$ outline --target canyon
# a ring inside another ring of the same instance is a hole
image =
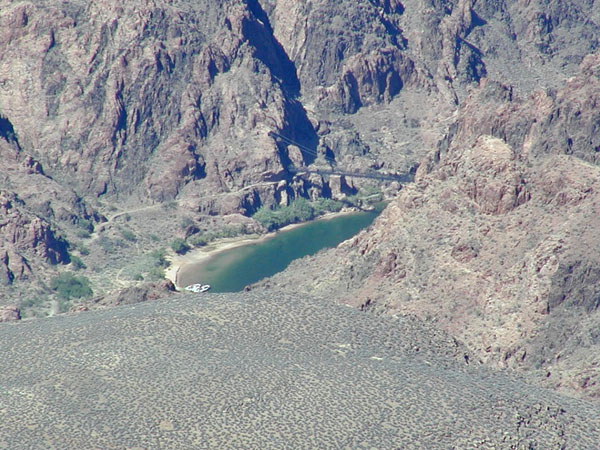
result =
[[[413,321],[422,329],[411,338],[417,348],[425,330],[435,330],[464,349],[458,358],[501,374],[520,375],[539,389],[596,404],[600,395],[600,317],[598,213],[600,198],[600,6],[596,0],[387,0],[341,1],[244,0],[223,1],[155,0],[113,1],[0,0],[0,320],[12,331],[37,317],[68,311],[61,323],[84,323],[83,316],[105,317],[93,309],[134,310],[124,305],[152,300],[160,306],[185,301],[161,275],[174,238],[193,247],[200,237],[266,233],[267,229],[252,217],[259,209],[290,205],[297,199],[329,199],[360,207],[355,199],[374,191],[389,203],[372,225],[338,247],[293,262],[286,270],[225,299],[307,298],[350,306],[359,312],[352,320]],[[62,301],[51,281],[65,271],[86,277],[94,293],[89,299]],[[330,169],[414,176],[414,182],[404,183],[316,173]]]

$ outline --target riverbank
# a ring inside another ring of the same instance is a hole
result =
[[[173,254],[166,256],[171,265],[165,270],[165,278],[169,279],[179,291],[185,287],[179,284],[179,275],[185,266],[202,262],[222,252],[245,245],[261,243],[274,237],[282,232],[286,232],[315,221],[328,220],[347,215],[357,213],[357,210],[349,209],[338,212],[327,213],[311,221],[292,224],[285,226],[278,230],[262,235],[245,235],[237,237],[220,239],[200,248],[192,249],[183,255]]]

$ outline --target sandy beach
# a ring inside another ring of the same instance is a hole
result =
[[[219,253],[234,248],[250,244],[260,243],[273,237],[279,233],[285,232],[312,222],[305,222],[288,225],[276,231],[268,233],[264,235],[247,235],[231,238],[226,238],[217,240],[203,247],[190,250],[185,255],[171,254],[166,257],[171,264],[165,271],[165,278],[170,279],[178,290],[184,289],[178,283],[178,274],[184,266],[200,262],[210,258]],[[328,213],[313,220],[327,220],[349,214],[356,213],[356,210],[343,210],[343,211],[332,213]]]

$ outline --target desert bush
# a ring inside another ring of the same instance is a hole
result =
[[[77,248],[79,251],[81,255],[85,256],[90,254],[90,249],[83,245],[84,244],[79,243],[77,246]]]
[[[166,259],[167,251],[163,248],[152,250],[149,254],[151,265],[155,267],[166,267],[170,264]]]
[[[70,255],[70,259],[74,269],[77,270],[83,269],[87,267],[86,266],[83,262],[82,259],[77,256],[73,255]]]
[[[165,209],[169,210],[173,210],[177,208],[178,204],[177,201],[171,201],[163,203],[162,204],[161,206]]]
[[[84,276],[76,276],[70,272],[63,272],[51,280],[51,288],[58,293],[59,298],[66,300],[73,298],[90,297],[93,293],[88,278]]]
[[[58,303],[58,312],[60,313],[64,313],[69,311],[72,305],[70,301],[66,299],[60,299]]]
[[[314,202],[313,201],[313,206],[316,214],[322,214],[326,212],[338,212],[342,209],[344,205],[342,202],[338,201],[328,198],[320,198]]]
[[[87,239],[90,237],[90,233],[88,230],[82,229],[80,229],[75,232],[76,236],[81,239]]]
[[[180,224],[180,228],[183,230],[187,229],[187,228],[195,225],[195,221],[189,217],[185,217],[181,220]]]
[[[44,302],[44,299],[40,297],[34,297],[23,300],[19,304],[19,308],[21,309],[25,309],[29,308],[42,306]]]
[[[119,230],[124,239],[128,240],[126,241],[134,242],[138,239],[137,238],[134,232],[131,230],[123,228],[120,228]]]
[[[78,222],[78,226],[83,230],[85,230],[91,233],[94,229],[94,226],[92,221],[85,219],[80,219]]]
[[[366,186],[360,189],[359,195],[362,199],[367,201],[370,203],[374,203],[379,202],[383,200],[383,195],[379,187],[375,186]]]
[[[185,254],[190,248],[185,239],[181,238],[175,238],[172,242],[171,240],[170,246],[174,252],[175,251],[178,254]]]
[[[160,267],[152,267],[147,273],[146,279],[152,281],[158,281],[164,279],[165,275],[164,269]]]
[[[115,246],[113,241],[108,238],[108,237],[104,236],[100,236],[97,240],[98,245],[106,252],[109,253],[113,251]]]
[[[210,236],[202,233],[198,233],[194,235],[193,235],[188,239],[188,243],[193,246],[196,247],[200,247],[206,245],[210,240],[209,241]]]

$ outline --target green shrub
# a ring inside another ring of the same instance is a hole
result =
[[[58,303],[58,312],[60,313],[64,313],[69,311],[71,307],[71,302],[68,300],[64,299],[60,299]]]
[[[114,247],[114,242],[105,236],[100,236],[97,240],[97,241],[99,245],[105,252],[109,253],[113,251],[115,246]]]
[[[80,219],[78,222],[78,226],[83,230],[90,232],[90,233],[94,230],[94,226],[92,221],[85,219]]]
[[[152,267],[148,272],[146,278],[151,281],[158,281],[162,279],[164,279],[165,275],[164,271],[165,270],[160,267]]]
[[[59,298],[66,300],[73,298],[89,297],[93,295],[88,278],[84,276],[76,276],[70,272],[63,272],[51,280],[51,288],[58,293]]]
[[[345,203],[355,207],[360,207],[362,203],[361,199],[357,195],[346,196]]]
[[[338,201],[328,198],[320,198],[313,203],[314,210],[318,214],[322,214],[326,212],[338,212],[342,209],[344,205],[342,202]]]
[[[272,209],[265,207],[261,207],[253,216],[253,218],[263,225],[267,230],[271,231],[292,223],[307,221],[315,217],[315,210],[309,201],[303,198],[298,198],[292,202],[289,206],[279,207]]]
[[[359,193],[362,198],[370,203],[379,202],[383,200],[383,195],[379,187],[375,186],[366,186],[361,189]]]
[[[42,306],[45,300],[39,297],[34,297],[21,301],[18,308],[23,309]]]
[[[174,251],[178,254],[185,254],[190,248],[186,241],[182,238],[175,238],[172,242],[171,240],[170,246],[172,249]]]
[[[76,236],[81,239],[87,239],[90,237],[90,233],[88,230],[80,229],[76,231]]]
[[[185,230],[186,229],[189,227],[194,226],[195,224],[194,220],[188,217],[184,217],[181,221],[180,225],[181,229]]]
[[[280,224],[278,215],[277,214],[277,209],[271,209],[263,205],[252,217],[262,225],[269,231],[279,228]]]
[[[82,259],[77,256],[73,255],[70,256],[71,264],[72,264],[74,269],[77,270],[83,269],[87,267],[86,266],[83,262]]]
[[[170,264],[169,263],[166,259],[166,251],[164,248],[154,249],[151,253],[150,251],[150,256],[152,260],[152,265],[155,267],[166,267]]]
[[[210,235],[206,235],[201,233],[197,233],[197,234],[191,236],[188,240],[189,244],[195,247],[200,247],[206,245],[209,241],[209,239]]]
[[[134,242],[138,239],[137,238],[134,232],[128,229],[122,228],[119,229],[119,230],[124,239],[128,240],[126,241]]]
[[[87,247],[80,243],[77,247],[81,255],[85,256],[90,254],[90,250]]]

